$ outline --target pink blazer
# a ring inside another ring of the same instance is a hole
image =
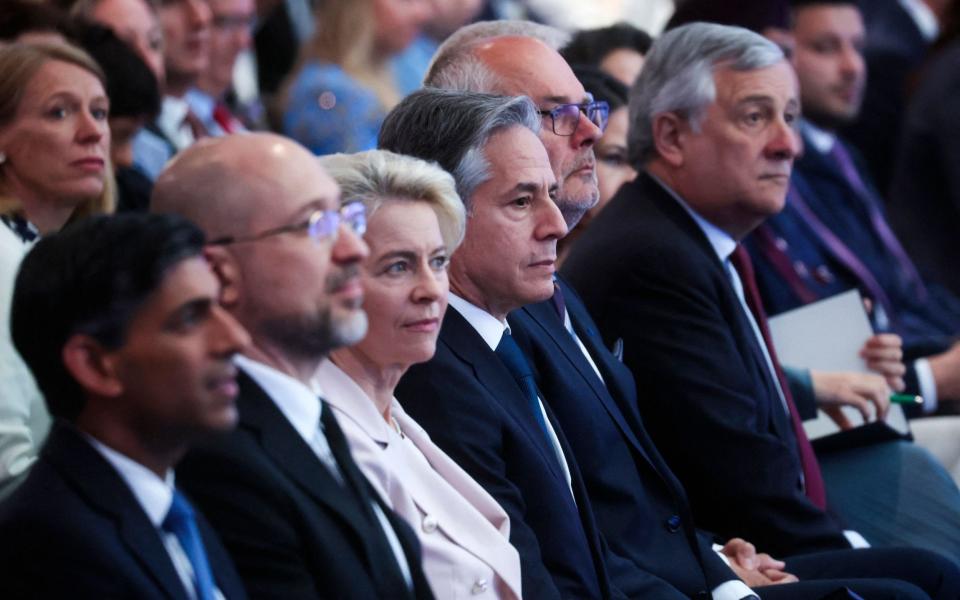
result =
[[[384,499],[417,533],[423,549],[423,568],[435,596],[442,599],[480,598],[521,599],[521,576],[519,554],[509,542],[509,520],[507,514],[490,495],[438,447],[434,445],[427,433],[393,400],[391,414],[399,428],[399,432],[385,421],[373,402],[349,376],[328,360],[321,365],[316,378],[327,402],[333,409],[358,465]]]

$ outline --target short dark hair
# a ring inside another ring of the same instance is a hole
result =
[[[582,30],[574,34],[571,41],[559,52],[570,65],[583,65],[598,67],[606,56],[617,49],[630,49],[646,55],[654,41],[648,33],[627,23],[621,22],[610,26],[596,29]]]
[[[572,70],[587,92],[591,94],[596,101],[607,101],[611,113],[621,107],[627,104],[629,91],[627,87],[619,80],[596,67],[573,65]]]
[[[131,214],[89,217],[39,241],[24,259],[16,280],[11,310],[11,333],[15,347],[31,370],[53,416],[75,421],[85,403],[84,391],[67,370],[62,359],[62,349],[71,336],[79,333],[89,335],[107,348],[116,349],[124,344],[128,327],[137,310],[159,286],[165,274],[170,268],[186,259],[200,255],[205,241],[203,231],[179,215]]]
[[[106,77],[106,90],[110,103],[110,117],[141,117],[151,121],[159,113],[161,104],[159,84],[156,77],[141,57],[109,28],[93,23],[79,22],[73,35],[75,41],[89,53],[102,68]]]
[[[767,28],[789,29],[789,16],[791,0],[689,0],[679,5],[665,27],[668,31],[690,23],[703,22],[743,27],[761,34]]]
[[[541,120],[536,107],[530,99],[524,96],[514,97],[468,92],[423,88],[407,96],[385,118],[379,134],[378,145],[380,149],[435,162],[454,177],[458,193],[469,214],[471,197],[478,187],[489,178],[489,162],[482,152],[490,137],[498,131],[517,126],[527,128],[535,134],[539,133]]]
[[[53,6],[33,0],[3,0],[4,8],[0,15],[0,40],[13,41],[25,33],[53,33],[66,34],[68,29],[68,20],[65,13]]]

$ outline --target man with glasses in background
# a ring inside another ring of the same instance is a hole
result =
[[[336,420],[312,380],[318,365],[333,348],[358,342],[367,331],[358,270],[368,251],[360,236],[365,228],[365,211],[353,203],[340,209],[339,189],[307,149],[289,140],[269,133],[219,138],[187,149],[158,179],[151,204],[154,212],[182,214],[197,223],[211,241],[204,253],[221,282],[220,303],[251,332],[252,344],[236,361],[239,368],[238,430],[188,454],[178,470],[178,480],[209,516],[232,556],[251,596],[279,598],[432,598],[421,568],[418,545],[412,531],[384,505],[355,465]]]

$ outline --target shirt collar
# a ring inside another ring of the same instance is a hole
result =
[[[151,522],[155,527],[160,528],[169,510],[172,503],[174,489],[174,474],[172,470],[168,470],[165,477],[161,478],[144,466],[121,453],[109,447],[86,433],[81,434],[105,460],[112,465],[131,490]]]
[[[312,379],[310,387],[291,377],[265,364],[238,354],[234,359],[236,365],[249,375],[267,394],[285,417],[297,431],[304,440],[310,443],[319,425],[322,409],[322,404],[319,398],[323,395],[318,382]]]
[[[189,107],[198,118],[204,123],[206,123],[213,120],[213,115],[216,105],[216,100],[210,95],[192,87],[185,95],[184,99]]]
[[[185,99],[167,95],[162,98],[161,111],[157,120],[158,124],[163,131],[177,131],[183,123],[189,109],[189,105]]]
[[[647,174],[663,188],[692,218],[707,238],[711,246],[721,262],[725,263],[729,257],[735,250],[738,242],[729,234],[705,219],[696,212],[673,190],[654,175],[648,172]]]
[[[899,3],[904,10],[912,19],[916,25],[922,36],[927,42],[931,42],[935,40],[939,34],[940,30],[939,24],[935,15],[928,5],[921,0],[899,0]]]
[[[489,313],[451,292],[448,299],[448,305],[456,310],[477,332],[491,349],[495,351],[504,333],[510,330],[506,323],[499,320]]]
[[[388,444],[390,439],[390,427],[380,413],[376,404],[348,374],[330,360],[326,358],[321,364],[315,376],[316,381],[326,389],[330,395],[326,399],[328,404],[343,412],[359,425],[366,433],[380,443]],[[394,400],[391,410],[398,404]]]
[[[812,147],[820,154],[827,154],[833,147],[836,142],[837,138],[835,134],[819,127],[806,120],[801,120],[801,129],[803,134],[807,139]]]

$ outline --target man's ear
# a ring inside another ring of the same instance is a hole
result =
[[[203,255],[217,278],[220,285],[219,303],[228,310],[236,306],[240,296],[241,282],[240,270],[232,254],[223,246],[207,245],[203,251]]]
[[[80,385],[84,389],[95,395],[103,397],[115,397],[121,395],[124,390],[124,386],[117,374],[117,367],[114,355],[93,338],[84,334],[74,334],[65,343],[61,353],[62,359],[67,370]]]
[[[658,114],[654,119],[652,125],[653,142],[657,153],[666,163],[675,168],[681,167],[684,162],[684,143],[686,139],[685,133],[689,130],[685,119],[680,118],[676,113],[669,112]]]

